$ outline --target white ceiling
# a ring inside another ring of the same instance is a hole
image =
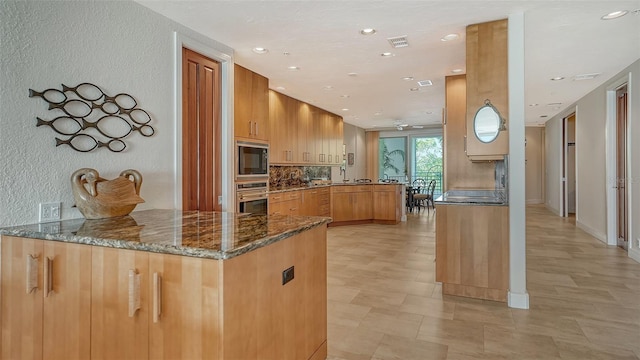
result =
[[[410,1],[172,1],[153,0],[137,2],[159,13],[234,49],[235,62],[269,78],[271,88],[298,99],[343,116],[345,122],[367,129],[391,127],[395,121],[411,125],[433,125],[441,123],[444,104],[444,78],[457,68],[465,70],[465,27],[470,24],[506,18],[512,13],[523,12],[525,17],[525,93],[527,126],[541,124],[640,58],[640,13],[640,0],[628,1],[547,0],[543,1],[466,1],[452,0]],[[410,47],[392,49],[386,38],[406,35]],[[615,20],[600,20],[601,16],[617,10],[629,10],[628,14]],[[417,80],[431,80],[433,85],[411,92]],[[574,75],[600,73],[594,80],[575,81]],[[440,38],[451,33],[460,34],[459,40],[444,42]],[[377,34],[366,36],[360,34],[362,28],[376,28]],[[260,56],[251,50],[256,46],[268,48],[269,52]],[[384,52],[393,52],[396,56],[385,58],[379,55]],[[564,80],[550,81],[555,76],[564,76]],[[288,70],[288,66],[299,66],[299,71]],[[402,80],[407,76],[413,77],[414,81]]]

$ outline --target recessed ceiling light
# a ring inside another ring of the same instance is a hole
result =
[[[358,74],[354,72],[349,72],[351,73],[346,74],[351,77],[355,77],[359,75]]]
[[[278,86],[277,88],[276,86],[276,90],[285,90],[286,88],[282,86]]]
[[[349,109],[347,108],[343,108],[340,110],[345,111],[349,111]]]
[[[372,28],[367,28],[360,30],[360,32],[363,35],[372,35],[376,33],[376,30]]]
[[[414,80],[414,78],[410,76],[405,77],[401,78],[406,81],[410,81]]]
[[[329,90],[333,90],[333,86],[329,85],[325,86],[324,85],[323,89],[329,91]]]
[[[600,18],[603,20],[608,20],[620,18],[628,13],[628,10],[622,10],[620,11],[615,11],[605,15]]]
[[[559,77],[554,77],[549,80],[556,81],[562,80],[565,78],[561,76],[557,76]]]
[[[385,53],[381,53],[380,56],[385,57],[389,57],[396,56],[393,53],[389,52],[383,52]]]
[[[531,107],[539,106],[539,104],[535,103],[531,104],[528,105]]]
[[[348,98],[351,96],[347,94],[344,94],[339,96],[342,98]]]
[[[286,51],[284,51],[283,54],[285,56],[289,56],[290,54],[290,52]]]
[[[560,102],[556,102],[554,103],[548,103],[547,106],[558,106],[563,104]]]
[[[374,113],[374,116],[379,116],[383,113],[380,111],[378,111]]]
[[[432,114],[432,111],[426,111],[426,114]]]
[[[441,40],[442,41],[447,42],[445,41],[450,41],[455,40],[459,38],[459,34],[453,33],[452,34],[448,34],[442,37]]]
[[[455,69],[451,70],[451,72],[455,74],[463,72],[463,69]]]
[[[260,54],[264,54],[268,52],[268,49],[261,47],[255,47],[251,50],[255,53]]]
[[[541,115],[540,118],[546,118],[549,116],[547,115]]]
[[[432,81],[430,80],[422,80],[417,82],[420,87],[430,86],[432,85]]]
[[[420,90],[416,87],[412,88],[410,88],[410,91],[414,92]]]
[[[296,66],[290,66],[289,65],[288,70],[295,71],[299,70],[300,68]]]

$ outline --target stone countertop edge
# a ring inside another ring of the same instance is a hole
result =
[[[265,236],[229,250],[219,250],[196,247],[165,244],[139,242],[126,240],[77,235],[65,233],[60,233],[54,234],[41,231],[36,231],[24,228],[24,226],[29,226],[46,225],[46,223],[0,228],[0,235],[38,239],[113,248],[151,252],[155,253],[176,255],[218,260],[226,260],[246,253],[296,235],[311,229],[328,223],[333,220],[329,217],[305,217],[314,220],[301,226],[297,226],[274,235],[269,236]],[[72,221],[82,221],[86,219],[69,219]]]

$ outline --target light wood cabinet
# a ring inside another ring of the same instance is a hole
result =
[[[342,161],[343,123],[341,117],[274,91],[269,91],[270,140],[271,152],[270,163],[277,165],[299,164],[304,165],[339,165]]]
[[[475,135],[473,125],[474,117],[478,109],[483,106],[486,99],[490,100],[504,118],[508,118],[509,111],[508,96],[508,26],[507,19],[478,24],[469,25],[466,30],[466,84],[467,88],[466,95],[466,149],[467,155],[472,161],[495,160],[503,160],[503,156],[508,154],[508,131],[501,131],[496,139],[490,143],[481,143]]]
[[[1,316],[2,320],[2,341],[1,354],[3,359],[71,359],[90,358],[90,272],[77,269],[90,269],[91,253],[90,247],[82,245],[53,243],[41,240],[17,238],[4,235],[1,239],[2,258],[0,294],[2,294]]]
[[[373,219],[372,198],[372,185],[349,185],[347,186],[336,186],[332,187],[331,199],[332,207],[332,217],[334,222],[372,220]]]
[[[250,139],[256,139],[265,141],[269,140],[269,98],[268,79],[265,77],[236,64],[234,67],[234,131],[235,137]]]
[[[436,225],[436,281],[442,282],[443,294],[471,297],[497,301],[506,301],[509,282],[509,215],[508,206],[479,206],[438,204],[437,208]]]
[[[147,359],[149,355],[149,299],[147,290],[150,278],[147,253],[138,251],[99,247],[93,247],[92,254],[91,274],[92,278],[91,291],[91,359]]]
[[[373,185],[373,218],[379,222],[394,224],[398,223],[401,219],[403,206],[402,202],[404,198],[402,192],[402,185]]]
[[[268,205],[269,209],[268,213],[271,215],[299,215],[301,211],[301,191],[289,191],[280,193],[270,194],[269,199]]]

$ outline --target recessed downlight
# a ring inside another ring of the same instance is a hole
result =
[[[276,90],[281,90],[281,91],[286,89],[286,88],[282,86],[278,86],[277,88],[276,86]]]
[[[407,77],[403,77],[402,80],[409,81],[411,81],[415,79],[411,76],[405,76]]]
[[[540,105],[537,103],[533,103],[528,105],[531,107],[535,107]]]
[[[416,87],[412,88],[410,88],[410,91],[415,92],[420,90]]]
[[[351,72],[347,74],[348,76],[352,77],[356,77],[359,75],[357,74],[359,73]]]
[[[380,54],[380,56],[385,57],[391,57],[396,56],[393,53],[389,52],[384,52]]]
[[[462,73],[463,71],[463,69],[457,68],[459,69],[454,69],[450,71],[455,74]]]
[[[627,10],[622,10],[618,11],[615,11],[605,15],[600,18],[603,20],[610,20],[619,18],[625,15],[630,11]]]
[[[360,30],[360,32],[363,35],[372,35],[376,33],[376,30],[372,28],[367,28]]]
[[[348,98],[351,96],[347,94],[343,94],[339,96],[342,98]]]
[[[292,71],[296,71],[301,69],[297,66],[289,66],[287,69]]]
[[[323,90],[329,91],[334,89],[334,87],[330,85],[326,85],[328,86],[325,86],[324,85]]]
[[[345,111],[349,111],[349,109],[347,108],[343,108],[340,110]]]
[[[374,116],[379,116],[383,113],[380,111],[378,111],[374,113]]]
[[[446,35],[441,38],[441,42],[442,40],[443,42],[455,40],[459,38],[459,34],[455,33],[451,33]]]
[[[564,77],[560,76],[556,77],[554,77],[549,80],[555,81],[559,81],[564,79]]]
[[[263,47],[255,47],[251,50],[255,53],[260,54],[264,54],[268,53],[268,49],[267,49]]]

